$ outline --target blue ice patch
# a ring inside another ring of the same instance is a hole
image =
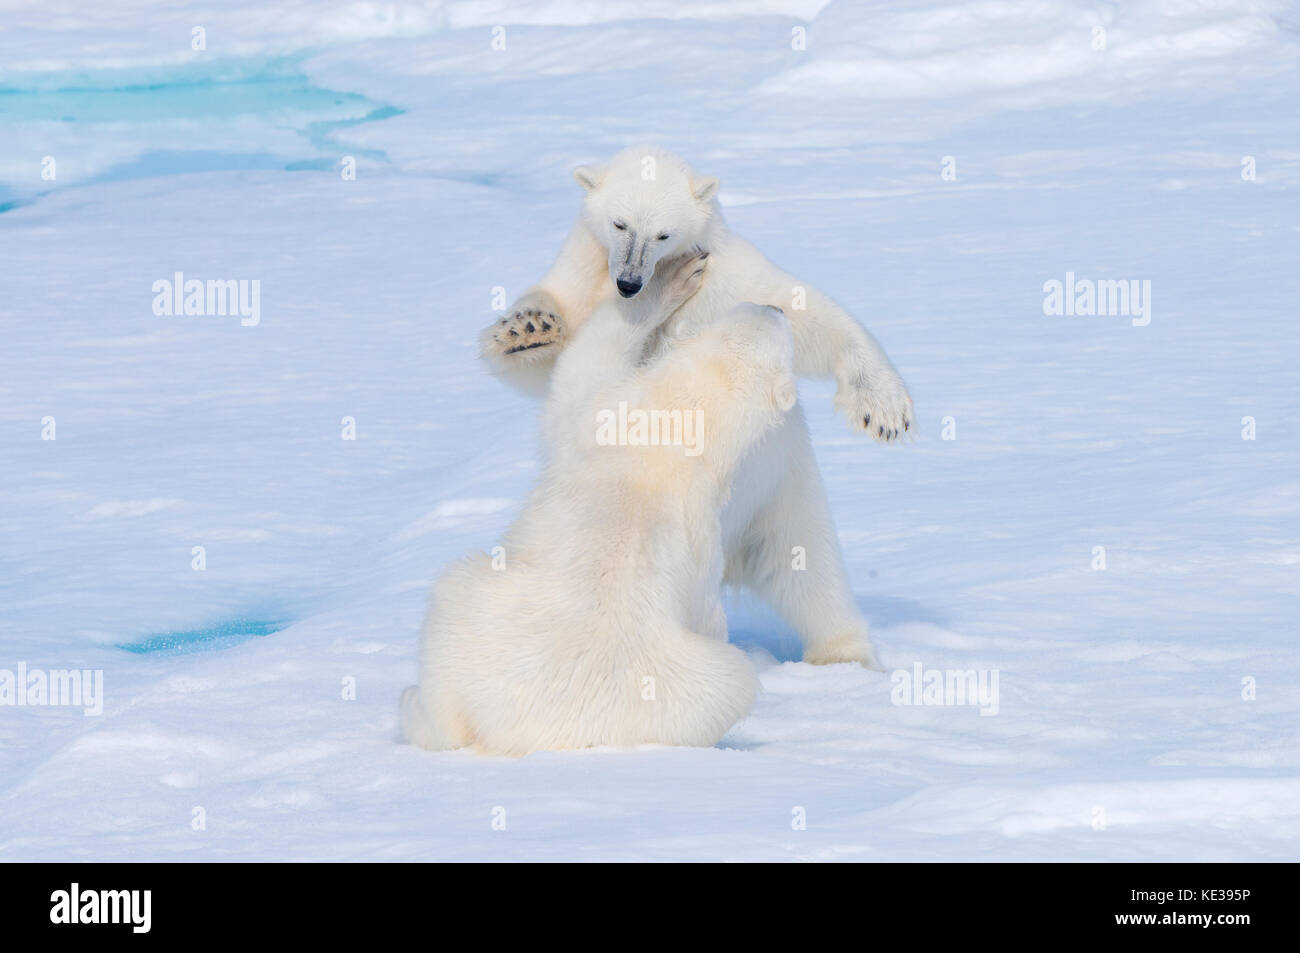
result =
[[[288,626],[290,622],[240,619],[220,623],[206,628],[168,632],[145,635],[135,642],[119,643],[117,647],[136,654],[162,654],[175,655],[229,648],[256,637],[263,637],[282,630]]]
[[[115,143],[130,156],[86,178],[71,180],[76,185],[197,172],[277,169],[292,171],[322,171],[337,168],[342,153],[387,162],[383,150],[347,146],[333,136],[353,127],[403,114],[401,109],[370,100],[363,95],[318,87],[299,68],[306,53],[290,57],[231,59],[152,67],[41,72],[0,70],[0,127],[57,122],[83,130],[89,143]],[[0,214],[49,192],[59,180],[41,182],[34,165],[30,178],[0,184]],[[231,141],[249,143],[246,151],[227,148]]]

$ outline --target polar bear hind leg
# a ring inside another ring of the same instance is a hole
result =
[[[782,466],[780,482],[767,491],[737,545],[728,554],[726,582],[746,587],[768,603],[797,631],[804,646],[804,661],[814,664],[856,662],[873,669],[880,669],[869,638],[867,622],[857,609],[803,415],[797,408],[759,450],[760,458],[750,462],[771,472]]]
[[[749,713],[757,693],[758,681],[752,665],[743,651],[728,643],[680,628],[663,632],[657,645],[651,680],[642,679],[642,699],[649,730],[644,740],[650,743],[691,746],[711,746],[716,744],[734,724]],[[653,690],[648,693],[644,690],[648,684]]]
[[[465,720],[453,716],[447,705],[435,705],[436,712],[430,713],[421,695],[420,686],[411,685],[403,691],[400,704],[402,736],[406,742],[431,751],[448,750],[467,746],[474,741]]]

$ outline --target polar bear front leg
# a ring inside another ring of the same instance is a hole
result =
[[[480,352],[492,372],[528,393],[543,394],[556,359],[566,342],[566,327],[558,304],[548,292],[538,289],[523,295],[505,315],[483,330],[480,336]]]
[[[877,340],[855,318],[817,289],[780,274],[771,303],[783,308],[789,316],[795,337],[795,368],[798,375],[818,378],[831,377],[838,383],[834,406],[847,418],[850,427],[881,442],[900,441],[908,435],[915,420],[911,398],[903,381]],[[802,294],[802,300],[781,301],[785,281]]]

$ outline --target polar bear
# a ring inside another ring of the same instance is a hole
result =
[[[402,699],[403,734],[409,742],[434,750],[471,746],[487,754],[521,755],[537,750],[637,744],[712,745],[751,708],[758,680],[744,652],[729,643],[719,596],[724,565],[719,517],[737,465],[796,405],[792,336],[785,315],[770,307],[745,303],[708,322],[675,325],[675,347],[648,365],[639,360],[647,335],[700,286],[704,256],[679,258],[636,309],[602,305],[576,330],[558,364],[547,406],[549,452],[542,478],[502,544],[503,567],[482,554],[452,566],[436,584],[422,634],[419,684],[406,689]],[[660,428],[652,439],[612,441],[603,424],[616,407],[699,419],[693,441],[667,439],[683,429]]]
[[[902,380],[876,341],[857,321],[819,291],[774,267],[752,245],[727,230],[717,201],[718,179],[695,174],[683,160],[656,147],[628,148],[601,167],[578,167],[573,175],[585,191],[581,214],[549,272],[481,336],[481,353],[494,373],[529,394],[544,394],[559,356],[596,308],[609,301],[634,300],[663,281],[659,263],[694,250],[711,253],[703,287],[646,343],[649,354],[671,346],[676,322],[691,323],[747,300],[778,307],[787,312],[794,336],[794,369],[800,377],[832,377],[839,383],[835,403],[855,428],[882,442],[899,441],[914,421],[911,399]],[[799,408],[741,464],[733,495],[722,516],[727,582],[750,588],[775,608],[801,636],[807,663],[857,662],[878,669],[865,621],[856,607],[803,415]]]

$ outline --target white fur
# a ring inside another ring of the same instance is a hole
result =
[[[434,750],[472,745],[485,753],[520,755],[536,750],[650,743],[712,745],[752,706],[757,679],[744,653],[728,643],[719,594],[724,566],[719,518],[738,462],[781,424],[793,384],[792,343],[787,321],[770,309],[744,304],[705,324],[658,361],[638,367],[643,340],[678,302],[680,288],[670,287],[636,314],[612,304],[601,307],[568,342],[546,408],[549,453],[543,477],[503,542],[505,566],[495,569],[487,556],[472,557],[450,568],[436,585],[422,635],[419,685],[407,689],[402,700],[403,733],[410,742]],[[622,402],[641,409],[701,410],[706,424],[698,456],[687,455],[682,446],[606,446],[597,444],[597,414]]]
[[[794,333],[794,369],[800,377],[833,377],[839,384],[835,403],[855,428],[883,441],[902,439],[913,423],[912,403],[904,384],[875,340],[860,324],[821,292],[774,267],[754,247],[728,230],[716,200],[717,180],[697,175],[678,157],[653,147],[633,147],[599,168],[579,168],[574,176],[586,191],[582,212],[549,273],[518,300],[503,326],[525,312],[547,314],[559,325],[545,337],[529,338],[533,349],[508,354],[491,327],[483,335],[483,354],[493,371],[527,393],[544,393],[559,355],[597,307],[612,302],[627,310],[638,298],[621,299],[613,283],[621,276],[644,280],[645,295],[663,280],[656,262],[699,249],[711,253],[703,286],[645,345],[650,354],[670,351],[689,329],[746,300],[784,309]],[[876,668],[865,621],[856,608],[802,412],[797,407],[787,420],[740,464],[733,495],[722,516],[727,581],[749,587],[773,605],[801,635],[807,662],[824,663],[855,661]],[[806,570],[794,569],[796,546],[806,555]]]

